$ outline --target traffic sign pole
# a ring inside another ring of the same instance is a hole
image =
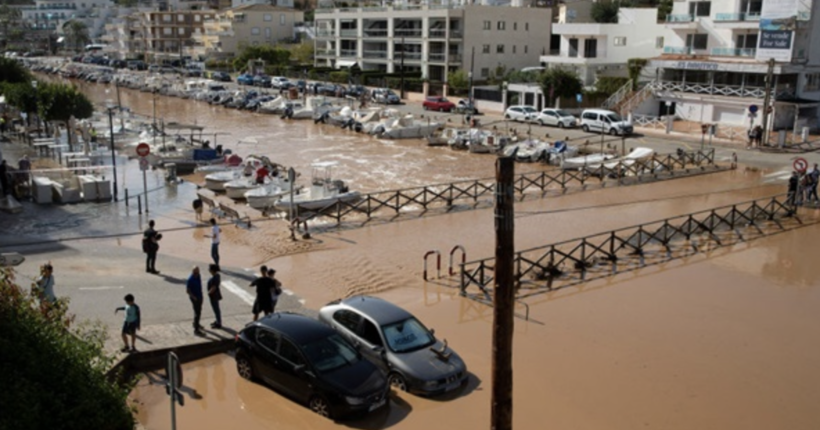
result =
[[[146,170],[148,169],[148,159],[146,158],[150,153],[150,146],[146,143],[142,142],[137,146],[136,151],[137,154],[140,158],[139,162],[142,172],[144,189],[145,203],[145,213],[147,214],[149,211],[148,207],[148,202]]]

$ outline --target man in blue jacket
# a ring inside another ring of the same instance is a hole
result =
[[[186,283],[186,291],[192,304],[194,312],[194,319],[193,324],[194,330],[194,334],[199,335],[203,334],[202,330],[203,328],[200,324],[200,319],[201,315],[203,298],[202,284],[199,267],[195,265]]]

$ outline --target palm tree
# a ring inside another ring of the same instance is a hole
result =
[[[63,24],[62,28],[66,38],[66,45],[74,47],[77,52],[81,51],[83,46],[84,46],[90,42],[90,38],[88,29],[85,23],[75,20],[70,20]]]

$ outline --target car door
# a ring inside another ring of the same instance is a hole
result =
[[[373,322],[366,318],[362,318],[357,335],[361,342],[359,349],[363,356],[386,372],[389,370],[385,358],[385,346],[380,328]]]
[[[332,317],[340,334],[341,334],[353,343],[358,349],[361,344],[362,339],[360,339],[358,333],[362,318],[358,313],[346,309],[336,310]]]
[[[278,386],[275,376],[274,368],[278,359],[277,351],[279,347],[279,342],[280,338],[278,334],[265,328],[261,327],[256,330],[256,341],[252,357],[254,363],[254,367],[259,373],[260,378],[272,386]]]
[[[279,344],[278,359],[274,367],[273,372],[277,380],[282,391],[303,402],[307,401],[311,391],[312,385],[308,379],[306,371],[307,362],[298,346],[287,338],[282,337]]]
[[[548,110],[543,112],[545,114],[544,117],[544,123],[547,125],[554,126],[557,124],[556,115],[553,111]]]

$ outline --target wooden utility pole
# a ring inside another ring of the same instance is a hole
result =
[[[512,357],[515,295],[513,256],[514,252],[514,159],[510,157],[499,157],[496,162],[496,198],[495,211],[496,255],[494,295],[493,343],[491,430],[512,430],[513,386]]]
[[[768,125],[768,119],[770,112],[771,96],[775,63],[774,58],[770,58],[768,62],[768,70],[765,79],[765,83],[762,119],[762,129],[761,144],[764,146],[768,145],[769,141],[769,135],[770,131]]]

